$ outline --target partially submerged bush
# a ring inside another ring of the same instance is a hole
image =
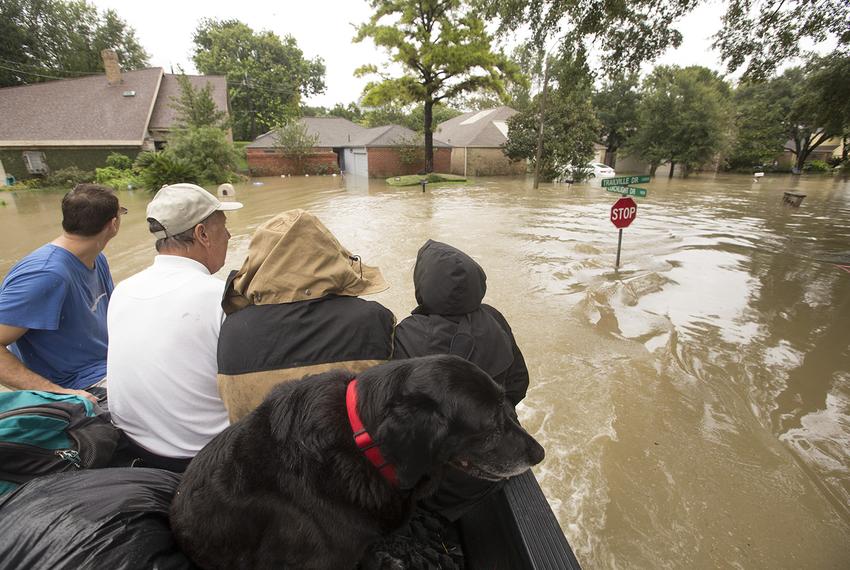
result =
[[[199,183],[199,174],[192,164],[185,160],[176,158],[171,151],[166,150],[161,152],[144,152],[139,154],[135,163],[135,167],[139,173],[139,181],[144,188],[155,191],[166,185],[184,182]]]
[[[95,181],[99,184],[111,187],[116,190],[131,189],[141,186],[138,175],[131,169],[121,169],[111,166],[101,168],[97,168]]]
[[[81,183],[89,183],[95,180],[95,173],[90,171],[85,171],[75,166],[71,166],[52,172],[43,178],[43,182],[36,184],[36,186],[57,187],[72,187]]]
[[[803,169],[806,172],[829,172],[831,169],[830,165],[826,162],[821,160],[812,160],[805,163]]]
[[[106,158],[106,166],[119,170],[130,170],[133,165],[133,161],[127,156],[121,153],[113,152]]]

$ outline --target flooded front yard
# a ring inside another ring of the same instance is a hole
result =
[[[519,414],[547,450],[547,459],[535,472],[584,568],[846,568],[850,561],[850,276],[850,262],[850,182],[838,178],[769,176],[755,184],[749,176],[701,176],[684,179],[659,178],[647,185],[649,196],[638,201],[637,219],[624,233],[621,268],[613,270],[618,233],[607,217],[616,196],[595,185],[543,185],[536,191],[523,179],[478,179],[467,185],[391,188],[381,181],[324,177],[269,179],[237,186],[237,197],[246,207],[229,215],[230,249],[222,276],[241,265],[253,229],[281,210],[304,207],[318,216],[352,252],[382,269],[392,288],[371,298],[388,306],[400,321],[415,305],[411,272],[418,248],[429,238],[449,243],[471,254],[488,272],[487,302],[505,313],[531,372],[531,387]],[[2,193],[0,271],[4,275],[16,260],[60,233],[59,193]],[[149,193],[120,192],[121,203],[130,209],[119,234],[105,250],[116,282],[147,266],[155,253],[144,215]],[[799,209],[782,205],[784,190],[807,194]]]

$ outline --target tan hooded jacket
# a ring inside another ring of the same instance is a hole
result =
[[[392,353],[392,332],[395,320],[391,312],[379,304],[356,297],[386,290],[388,286],[379,269],[365,264],[345,248],[315,216],[303,210],[293,210],[279,214],[260,226],[252,237],[247,258],[241,269],[229,278],[222,305],[228,316],[222,325],[218,351],[220,392],[232,422],[253,410],[276,384],[308,375],[341,368],[357,372],[389,359]]]

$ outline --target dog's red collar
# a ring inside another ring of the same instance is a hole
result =
[[[377,444],[366,430],[357,412],[357,396],[356,391],[357,379],[352,379],[347,386],[346,397],[346,403],[349,422],[352,429],[355,443],[368,459],[391,485],[398,486],[397,472],[394,465],[386,461]]]

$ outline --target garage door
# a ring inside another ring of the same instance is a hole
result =
[[[351,164],[351,170],[355,175],[360,176],[368,177],[368,157],[366,148],[356,148],[352,150],[353,164]]]

